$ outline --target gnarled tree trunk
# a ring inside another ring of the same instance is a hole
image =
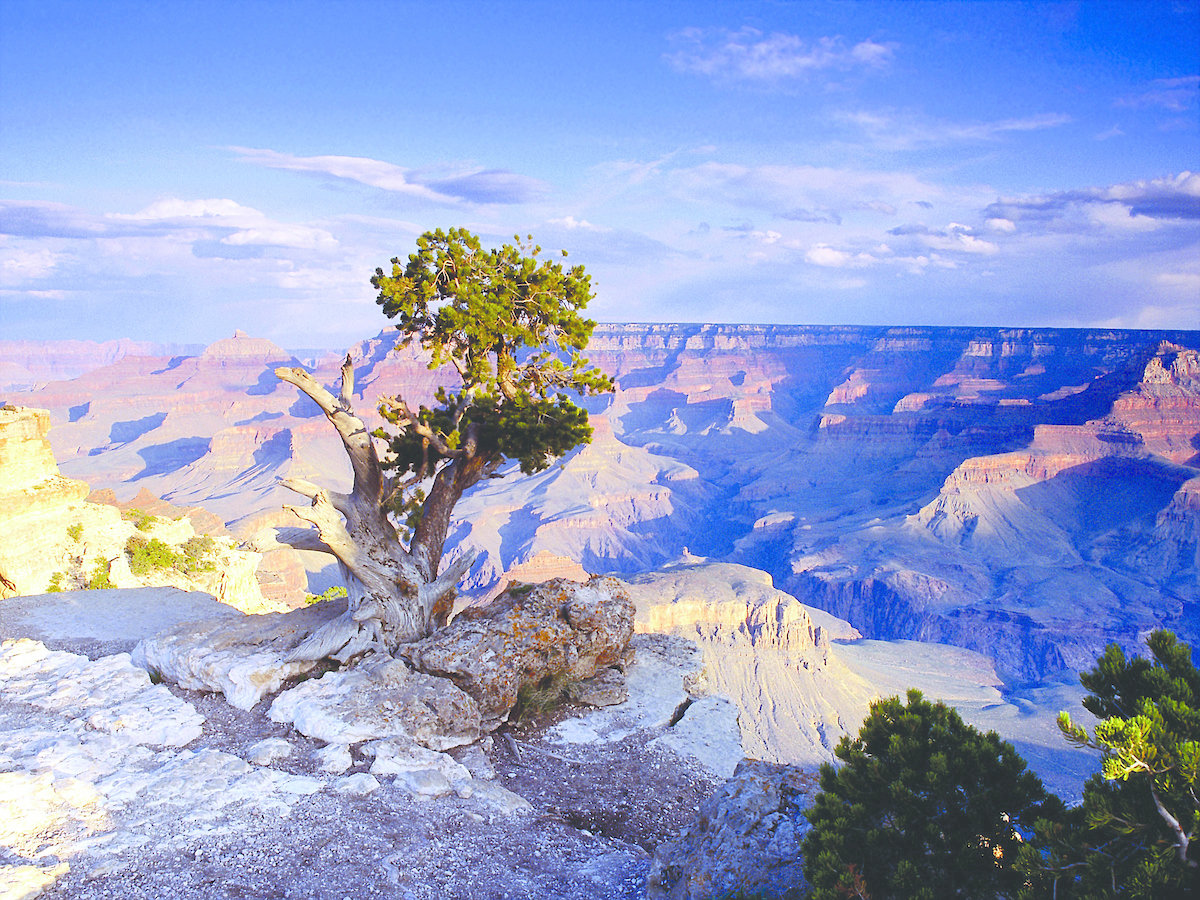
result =
[[[343,365],[340,395],[335,397],[302,368],[276,368],[275,376],[293,385],[315,401],[338,432],[351,463],[354,477],[350,494],[336,493],[300,479],[282,479],[282,485],[311,499],[310,506],[285,508],[315,527],[267,528],[252,539],[251,548],[264,552],[283,546],[329,553],[336,557],[348,590],[347,612],[322,626],[292,653],[293,660],[315,660],[330,656],[343,661],[374,647],[392,654],[399,645],[423,638],[445,622],[454,601],[457,583],[474,562],[475,553],[461,554],[442,572],[438,572],[453,507],[464,491],[495,469],[497,462],[474,454],[472,440],[437,471],[421,520],[408,550],[403,547],[387,514],[387,504],[398,488],[383,471],[370,431],[352,411],[350,399],[354,388],[353,363],[348,355]]]

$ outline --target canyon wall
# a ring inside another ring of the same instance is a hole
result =
[[[172,587],[208,593],[221,602],[246,612],[278,611],[287,607],[263,597],[256,574],[261,555],[238,549],[232,537],[199,536],[187,515],[164,517],[161,503],[154,516],[145,510],[121,510],[115,505],[88,501],[89,485],[60,475],[47,437],[51,423],[47,411],[6,405],[0,408],[0,603],[8,597],[92,588]],[[141,559],[127,551],[132,546],[150,549]]]
[[[614,395],[588,399],[596,439],[537,476],[523,477],[513,469],[472,491],[458,507],[451,541],[485,551],[469,577],[467,591],[482,596],[509,570],[542,556],[572,560],[587,571],[634,575],[690,553],[758,568],[805,603],[845,618],[868,638],[950,642],[983,653],[1010,679],[1036,678],[1087,665],[1110,639],[1134,648],[1149,628],[1169,626],[1194,643],[1199,638],[1200,406],[1196,378],[1200,333],[1054,329],[692,325],[599,325],[586,355],[618,381]],[[21,398],[52,413],[51,439],[64,474],[129,499],[143,488],[180,506],[204,506],[240,535],[269,522],[296,522],[280,508],[299,499],[278,487],[279,476],[299,477],[344,489],[350,475],[338,439],[312,403],[272,376],[274,366],[299,364],[283,349],[239,333],[191,356],[127,356],[71,380],[49,383]],[[452,379],[411,348],[394,353],[395,335],[385,333],[348,349],[357,366],[356,408],[372,427],[377,397],[400,392],[419,404]],[[317,378],[335,385],[340,353],[314,359]]]

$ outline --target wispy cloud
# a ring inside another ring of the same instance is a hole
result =
[[[100,215],[61,204],[41,202],[0,201],[0,233],[25,238],[104,239],[169,237],[196,244],[197,255],[209,257],[227,255],[231,258],[246,258],[252,254],[247,251],[223,251],[222,247],[270,247],[318,250],[336,248],[337,242],[327,230],[304,224],[274,221],[260,211],[223,198],[189,200],[177,198],[163,198],[134,213],[109,213]]]
[[[749,166],[733,163],[706,162],[698,165],[665,168],[648,188],[675,200],[703,206],[719,203],[746,214],[750,210],[762,210],[782,220],[804,223],[839,225],[854,213],[859,220],[894,216],[898,208],[911,203],[929,203],[925,198],[943,199],[944,192],[941,187],[923,180],[914,173],[802,165],[767,165]]]
[[[348,180],[389,192],[444,205],[473,204],[518,204],[537,200],[549,192],[549,186],[541,180],[502,169],[471,168],[440,178],[425,177],[420,170],[402,167],[388,162],[362,157],[332,156],[300,157],[267,149],[235,148],[240,160],[256,165]]]
[[[874,143],[882,149],[900,150],[959,143],[984,143],[998,140],[1007,134],[1042,130],[1057,127],[1074,121],[1070,115],[1053,113],[985,122],[954,122],[931,120],[914,114],[891,111],[843,111],[835,114],[834,119],[860,130]]]
[[[1175,113],[1185,112],[1195,106],[1200,93],[1200,74],[1178,78],[1153,80],[1147,89],[1139,93],[1124,96],[1115,101],[1114,106],[1130,108],[1159,107]]]
[[[778,32],[767,35],[749,26],[737,31],[688,28],[670,35],[668,39],[675,49],[664,57],[678,71],[706,76],[715,80],[772,83],[806,78],[818,72],[881,69],[890,64],[895,46],[866,40],[849,46],[841,37],[823,37],[808,42],[796,35]]]

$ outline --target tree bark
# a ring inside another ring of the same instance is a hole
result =
[[[268,528],[254,537],[249,546],[261,552],[283,546],[329,553],[337,559],[349,594],[347,612],[322,626],[292,652],[293,660],[316,660],[329,656],[344,661],[371,648],[393,653],[399,645],[423,638],[444,623],[454,601],[457,583],[474,562],[474,553],[460,555],[440,574],[439,569],[451,511],[464,490],[479,480],[487,466],[474,466],[475,458],[455,459],[438,471],[430,499],[438,498],[427,525],[424,518],[408,551],[402,546],[384,507],[394,487],[382,469],[371,433],[350,407],[355,375],[349,355],[342,366],[342,385],[337,398],[301,368],[278,368],[274,374],[314,400],[337,431],[351,463],[354,476],[351,494],[336,493],[299,479],[283,479],[282,485],[310,499],[309,507],[284,507],[314,528]]]

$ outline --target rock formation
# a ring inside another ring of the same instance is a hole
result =
[[[582,585],[558,578],[536,586],[514,585],[487,606],[469,608],[431,636],[402,646],[398,654],[420,671],[449,679],[476,700],[485,727],[491,728],[505,720],[517,701],[522,688],[542,685],[553,681],[576,682],[591,678],[599,672],[621,662],[633,630],[634,606],[621,583],[611,578],[595,578]]]
[[[184,590],[201,590],[238,609],[257,612],[271,608],[259,590],[256,576],[259,555],[236,549],[232,538],[199,539],[188,518],[159,519],[142,511],[124,514],[114,506],[86,501],[91,491],[86,483],[61,477],[49,443],[50,417],[47,411],[5,406],[0,409],[0,531],[11,537],[0,543],[0,597],[93,587],[175,586]]]
[[[844,734],[857,728],[876,689],[833,654],[829,638],[855,639],[860,635],[845,622],[801,605],[796,599],[772,587],[770,575],[745,567],[690,558],[631,579],[629,590],[638,607],[637,630],[684,636],[697,644],[703,653],[705,690],[730,699],[736,705],[743,744],[749,757],[771,761],[815,764],[832,758],[832,749]]]
[[[657,847],[647,881],[647,896],[653,900],[704,900],[732,896],[750,896],[771,900],[799,899],[810,888],[803,875],[800,845],[809,828],[803,813],[819,789],[815,775],[799,768],[749,760],[739,765],[733,776],[702,806],[695,821],[683,830],[678,839]]]
[[[1200,439],[1200,353],[1164,341],[1140,368],[1140,379],[1118,395],[1101,416],[1076,424],[1039,424],[1023,449],[965,459],[947,476],[936,496],[907,517],[875,522],[820,545],[805,538],[798,539],[786,585],[800,598],[854,622],[869,638],[940,640],[992,655],[1001,671],[1023,679],[1088,667],[1111,640],[1135,651],[1140,635],[1160,626],[1191,634],[1189,605],[1200,601],[1200,569],[1196,567],[1198,517],[1190,496],[1197,472],[1195,446]]]
[[[19,394],[34,389],[37,385],[52,381],[72,379],[100,367],[107,366],[128,355],[141,356],[172,356],[197,353],[203,351],[203,345],[162,344],[122,339],[102,342],[69,340],[59,341],[16,341],[0,340],[0,400],[7,394],[10,401],[19,400]]]
[[[486,606],[470,608],[452,623],[426,639],[401,646],[397,660],[374,651],[341,670],[326,672],[280,692],[271,705],[272,720],[290,723],[306,735],[343,747],[368,741],[394,740],[442,751],[474,741],[506,720],[524,687],[582,682],[625,660],[625,650],[633,631],[633,606],[618,581],[599,577],[584,585],[558,579],[536,587],[517,585]],[[284,613],[187,622],[138,642],[132,660],[163,680],[188,689],[222,693],[232,706],[246,711],[285,686],[288,681],[315,669],[315,661],[293,659],[293,652],[330,618],[345,610],[345,600],[335,600]]]
[[[1088,664],[1108,639],[1134,646],[1139,633],[1161,624],[1195,642],[1197,587],[1195,498],[1200,417],[1194,394],[1197,332],[833,326],[609,325],[596,328],[588,358],[618,380],[616,395],[591,409],[597,440],[536,477],[501,477],[477,488],[460,503],[450,542],[480,552],[468,590],[486,596],[507,570],[546,554],[573,559],[589,572],[632,575],[674,559],[685,549],[761,569],[802,602],[847,619],[868,638],[951,642],[989,654],[1009,678],[1036,678]],[[142,487],[179,505],[204,504],[241,535],[284,501],[276,479],[286,476],[343,486],[349,481],[337,444],[314,407],[276,384],[269,372],[289,355],[278,347],[240,335],[187,358],[127,357],[68,382],[50,383],[30,396],[51,410],[63,472],[128,498]],[[444,378],[412,349],[393,354],[394,335],[384,334],[350,348],[359,374],[353,401],[371,427],[373,399],[402,389],[417,402],[431,395]],[[313,373],[324,384],[336,381],[336,367],[326,358]],[[331,581],[307,562],[319,594]]]

